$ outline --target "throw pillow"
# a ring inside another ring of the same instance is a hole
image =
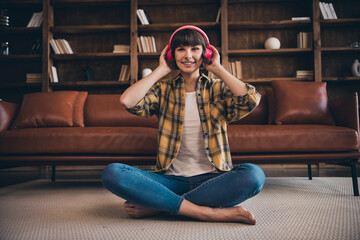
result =
[[[335,125],[329,109],[325,82],[318,83],[314,82],[288,81],[272,81],[272,87],[273,87],[276,110],[274,120],[276,124],[322,124]]]
[[[18,114],[12,126],[13,129],[27,128],[46,127],[58,127],[73,126],[73,115],[74,105],[79,91],[58,91],[56,92],[41,92],[26,94],[23,99],[23,101]]]
[[[84,108],[85,102],[87,98],[88,94],[88,92],[82,91],[81,93],[80,91],[76,99],[74,107],[73,121],[74,125],[72,126],[77,127],[84,127]]]

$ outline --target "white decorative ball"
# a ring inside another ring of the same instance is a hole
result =
[[[144,68],[146,69],[143,69],[142,74],[142,78],[144,78],[152,72],[152,70],[148,68]]]
[[[279,49],[281,44],[280,43],[279,39],[278,39],[274,37],[272,37],[268,38],[265,42],[264,47],[265,45],[265,49]]]

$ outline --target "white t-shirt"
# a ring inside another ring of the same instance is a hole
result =
[[[181,142],[180,149],[175,159],[170,167],[165,174],[170,175],[174,175],[188,177],[202,174],[212,172],[217,172],[216,168],[215,168],[207,158],[205,153],[204,146],[204,142],[197,102],[196,97],[196,92],[186,92],[185,105],[184,123],[183,128],[183,133]]]

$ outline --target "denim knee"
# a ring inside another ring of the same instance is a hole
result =
[[[117,181],[118,176],[119,178],[119,173],[125,166],[124,164],[116,163],[111,163],[105,167],[102,173],[102,182],[104,187],[110,190],[110,189]]]
[[[234,170],[242,170],[246,173],[247,177],[247,182],[249,189],[252,189],[253,195],[256,195],[262,188],[265,182],[265,174],[263,170],[258,166],[254,164],[248,163],[244,163],[246,164],[241,164],[235,167]]]

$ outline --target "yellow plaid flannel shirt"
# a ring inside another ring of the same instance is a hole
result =
[[[227,134],[227,124],[232,121],[238,120],[251,112],[259,103],[261,96],[252,85],[247,84],[248,91],[246,95],[242,96],[234,96],[228,87],[219,79],[210,79],[203,74],[200,77],[196,86],[196,92],[198,107],[204,140],[204,146],[206,155],[209,161],[220,171],[229,171],[233,168]],[[164,172],[169,168],[179,151],[182,137],[185,105],[185,86],[184,79],[179,75],[171,80],[161,80],[155,84],[139,102],[133,108],[126,109],[131,113],[141,116],[146,117],[156,114],[159,120],[158,139],[158,150],[156,168],[157,172]]]

